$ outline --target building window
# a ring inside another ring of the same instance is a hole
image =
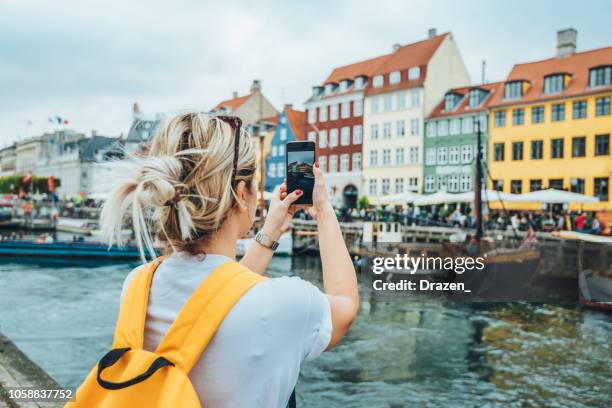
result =
[[[353,103],[353,107],[354,113],[353,111],[354,116],[358,117],[363,115],[363,102],[360,98],[359,100],[355,100]]]
[[[318,159],[318,161],[322,171],[327,172],[327,157],[325,156],[319,156]]]
[[[387,122],[383,124],[383,138],[386,139],[391,138],[391,123],[389,122]]]
[[[494,161],[504,161],[504,143],[495,143],[494,146]]]
[[[377,140],[378,138],[378,131],[379,127],[378,124],[372,124],[370,127],[370,139],[373,140]]]
[[[397,84],[399,83],[401,78],[401,74],[400,71],[393,71],[395,72],[391,72],[389,77],[389,81],[391,85]]]
[[[340,157],[340,171],[343,172],[348,172],[349,170],[349,162],[350,158],[349,154],[342,154]]]
[[[355,125],[353,128],[353,144],[357,145],[362,143],[362,125]]]
[[[308,112],[308,123],[312,124],[316,122],[316,113],[317,115],[316,108],[314,109],[309,109]]]
[[[326,122],[328,118],[328,108],[327,106],[323,106],[319,108],[319,121],[322,122]]]
[[[269,177],[275,177],[275,173],[276,165],[274,163],[270,163],[268,166],[268,170],[267,173]]]
[[[555,74],[553,75],[549,75],[544,78],[544,94],[558,93],[564,90],[565,86],[564,80],[565,74]]]
[[[440,136],[444,136],[448,135],[448,120],[440,120],[442,121],[438,121],[438,135]]]
[[[510,192],[514,194],[521,194],[522,192],[522,180],[511,180],[510,187]]]
[[[585,157],[586,151],[586,137],[581,136],[583,137],[573,137],[572,140],[572,157]]]
[[[350,145],[350,127],[342,127],[341,130],[341,139],[340,141],[342,146],[346,146]]]
[[[273,145],[271,148],[271,156],[273,157],[277,156],[277,145]]]
[[[565,103],[560,103],[558,104],[554,104],[552,105],[552,109],[551,120],[554,121],[563,121],[565,118]]]
[[[419,120],[418,118],[414,118],[410,120],[410,126],[411,134],[412,136],[419,135]]]
[[[449,164],[458,164],[460,161],[460,147],[458,146],[451,146],[449,149]]]
[[[474,125],[475,117],[466,117],[462,119],[462,133],[465,134],[469,134],[473,133],[473,129]]]
[[[350,102],[343,102],[341,106],[341,117],[344,118],[349,118],[350,116]]]
[[[563,158],[564,154],[563,149],[564,151],[564,140],[559,138],[560,139],[552,139],[551,142],[551,158],[555,159],[556,158]]]
[[[532,124],[543,123],[544,121],[544,114],[545,116],[544,110],[544,106],[536,106],[532,108],[531,112],[532,116]]]
[[[426,165],[435,165],[436,163],[436,149],[434,148],[427,148],[426,151]]]
[[[573,192],[583,194],[585,193],[585,189],[584,178],[572,178],[570,181],[570,190]]]
[[[403,137],[405,134],[405,121],[401,120],[396,122],[396,136],[399,137]]]
[[[549,179],[549,183],[548,188],[550,188],[558,190],[563,190],[563,179]]]
[[[363,88],[366,84],[366,78],[362,76],[360,76],[355,79],[355,86],[358,90],[359,89]]]
[[[391,150],[389,149],[383,149],[383,154],[382,152],[383,157],[382,158],[383,162],[383,166],[389,166],[391,163]]]
[[[329,158],[329,173],[333,173],[337,172],[337,155],[330,155]]]
[[[373,196],[375,196],[377,193],[377,180],[375,179],[370,179],[369,182],[369,194]]]
[[[336,103],[330,105],[330,120],[337,120],[338,118],[338,104]]]
[[[370,112],[373,114],[379,113],[379,97],[377,96],[373,96],[370,101]]]
[[[609,197],[609,177],[600,177],[598,178],[594,178],[594,196],[598,197],[602,201],[608,201]]]
[[[445,95],[445,105],[444,110],[447,111],[451,111],[455,109],[458,105],[462,98],[462,95],[456,93],[450,92]]]
[[[376,150],[371,150],[370,153],[370,167],[377,167],[378,165],[378,151]]]
[[[389,194],[390,184],[390,179],[388,178],[383,178],[382,181],[382,192],[381,190],[382,195],[386,195]]]
[[[409,190],[412,191],[417,191],[418,187],[418,178],[416,177],[410,177],[408,178],[408,182]]]
[[[362,158],[361,153],[353,153],[352,158],[352,169],[353,171],[357,171],[361,169],[361,164]]]
[[[426,131],[427,137],[435,137],[436,135],[437,126],[437,122],[430,122],[426,123]]]
[[[329,132],[329,144],[330,148],[332,148],[338,146],[338,130],[337,128],[335,129],[331,129]]]
[[[541,140],[535,140],[531,142],[531,159],[536,160],[542,159],[543,157],[543,141]]]
[[[598,116],[605,116],[610,115],[611,111],[611,99],[608,95],[607,97],[601,97],[596,99],[596,111],[595,115]]]
[[[410,91],[411,97],[411,107],[414,108],[419,107],[420,105],[420,94],[419,89],[413,89]]]
[[[399,92],[397,95],[397,108],[400,109],[404,109],[405,107],[405,92]]]
[[[280,156],[284,156],[285,154],[285,145],[282,144],[278,146],[278,155]]]
[[[450,192],[457,192],[459,189],[459,175],[457,174],[450,174],[448,178],[448,188]]]
[[[325,85],[325,94],[329,96],[330,95],[334,92],[336,88],[336,84],[332,83],[330,83]]]
[[[281,139],[283,141],[287,139],[287,129],[284,127],[280,129],[280,141]]]
[[[587,101],[583,100],[581,101],[574,101],[573,103],[573,107],[572,111],[573,115],[573,119],[582,119],[587,117]]]
[[[451,135],[456,135],[460,134],[460,127],[461,129],[460,123],[460,119],[456,118],[450,120],[450,124],[449,133]]]
[[[424,180],[425,186],[425,192],[431,192],[435,191],[435,176],[431,175],[426,175]]]
[[[447,190],[446,177],[442,175],[437,175],[436,180],[436,187],[438,191],[445,191]]]
[[[420,67],[411,67],[408,71],[408,79],[409,81],[416,80],[420,78]]]
[[[493,180],[492,183],[493,189],[496,191],[503,191],[503,180]]]
[[[523,142],[513,142],[512,145],[512,160],[516,161],[519,160],[523,160]]]
[[[413,146],[411,147],[410,148],[410,157],[409,159],[411,164],[415,165],[419,163],[419,147],[417,146]]]
[[[404,148],[402,147],[396,149],[396,165],[403,165],[404,163]]]
[[[604,135],[596,135],[595,138],[595,156],[599,156],[608,155],[610,154],[610,136],[611,135],[608,134]]]
[[[542,180],[540,179],[531,179],[530,182],[530,191],[537,191],[542,190]]]
[[[514,109],[513,112],[513,125],[515,126],[524,124],[524,111],[523,107],[518,109]]]
[[[612,85],[612,64],[607,66],[597,67],[590,69],[589,76],[589,86],[591,87],[604,86],[608,86]]]
[[[461,151],[462,159],[461,157],[462,163],[471,163],[473,159],[474,151],[477,149],[473,149],[472,145],[464,145],[461,147]]]
[[[503,110],[499,110],[494,112],[494,126],[497,127],[503,127],[505,126],[506,116],[506,112]]]
[[[439,147],[437,150],[437,163],[440,165],[446,165],[447,163],[448,152],[448,148],[446,147]]]
[[[460,187],[461,191],[471,191],[472,189],[472,178],[471,174],[461,174],[460,179]]]
[[[404,187],[404,179],[400,177],[396,178],[395,179],[395,192],[398,193],[403,193]]]
[[[481,105],[483,101],[486,94],[485,92],[479,89],[473,89],[469,91],[468,98],[468,104],[470,108],[475,108]]]
[[[383,106],[384,112],[388,112],[392,110],[392,95],[388,94],[385,94],[383,98]]]
[[[349,85],[349,81],[347,80],[343,80],[340,82],[340,86],[339,88],[340,92],[344,92],[348,89]]]
[[[326,148],[328,143],[327,138],[327,132],[326,130],[322,130],[319,135],[319,147],[322,148]]]
[[[308,140],[311,141],[316,142],[316,132],[312,131],[309,131],[308,134]]]
[[[374,88],[378,88],[383,86],[384,84],[384,76],[382,75],[377,75],[373,77],[373,81],[372,84]]]
[[[521,97],[522,97],[523,86],[523,82],[521,81],[510,81],[512,82],[507,82],[505,85],[505,91],[504,95],[505,99],[517,99]]]

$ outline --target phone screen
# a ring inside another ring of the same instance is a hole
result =
[[[313,142],[289,142],[287,145],[286,155],[287,171],[287,190],[289,194],[299,188],[303,193],[294,204],[312,204],[312,193],[314,186],[314,180],[313,167],[315,159],[315,146]]]

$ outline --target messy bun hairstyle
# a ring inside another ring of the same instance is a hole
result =
[[[129,156],[124,160],[110,163],[109,183],[110,189],[102,209],[100,221],[102,232],[109,244],[122,244],[121,229],[127,214],[131,215],[132,224],[137,243],[143,259],[146,251],[155,258],[154,237],[170,249],[195,253],[199,245],[211,237],[223,223],[236,202],[235,187],[243,180],[251,190],[256,169],[256,161],[250,137],[245,130],[241,128],[235,177],[232,186],[232,175],[234,171],[235,135],[231,125],[218,118],[195,112],[186,112],[171,118],[157,131],[147,156]]]

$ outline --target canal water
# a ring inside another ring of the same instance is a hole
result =
[[[584,311],[573,305],[520,304],[460,305],[407,301],[364,306],[349,334],[339,347],[303,367],[297,390],[299,406],[310,407],[527,407],[612,407],[612,316],[598,312]],[[0,330],[64,386],[76,387],[99,358],[109,349],[118,308],[118,300],[122,281],[133,265],[124,264],[42,265],[4,262],[0,266]],[[321,285],[321,268],[318,258],[312,257],[274,258],[270,270],[270,275],[297,275]]]

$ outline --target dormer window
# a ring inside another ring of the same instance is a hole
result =
[[[342,80],[340,83],[340,92],[344,92],[348,90],[348,88],[352,85],[352,81],[350,80]]]
[[[376,88],[382,87],[384,84],[384,76],[382,75],[377,75],[373,77],[373,87]]]
[[[565,78],[568,76],[565,74],[555,74],[544,77],[544,85],[543,94],[549,94],[561,92],[565,89]]]
[[[450,92],[452,93],[447,93],[445,96],[445,105],[444,110],[447,111],[451,111],[455,109],[458,105],[462,98],[462,94],[454,93]]]
[[[320,97],[323,92],[324,88],[321,86],[314,86],[313,89],[313,97],[317,98]]]
[[[510,81],[505,84],[505,88],[504,99],[517,99],[523,97],[523,81],[519,80],[517,81]]]
[[[471,108],[475,108],[481,105],[485,98],[487,94],[487,92],[481,89],[473,89],[469,91],[468,102],[468,106]]]
[[[355,78],[355,88],[360,89],[362,89],[366,84],[366,77],[364,76],[359,76]]]
[[[337,86],[337,84],[333,83],[329,83],[325,85],[325,95],[331,95],[335,90]]]
[[[395,71],[390,73],[390,77],[389,80],[391,85],[397,84],[399,83],[401,79],[401,75],[400,71]]]
[[[597,67],[590,69],[589,74],[589,86],[592,87],[604,86],[608,86],[612,85],[612,65]]]
[[[408,71],[408,81],[417,80],[420,78],[420,71],[421,73],[420,67],[411,67]]]

